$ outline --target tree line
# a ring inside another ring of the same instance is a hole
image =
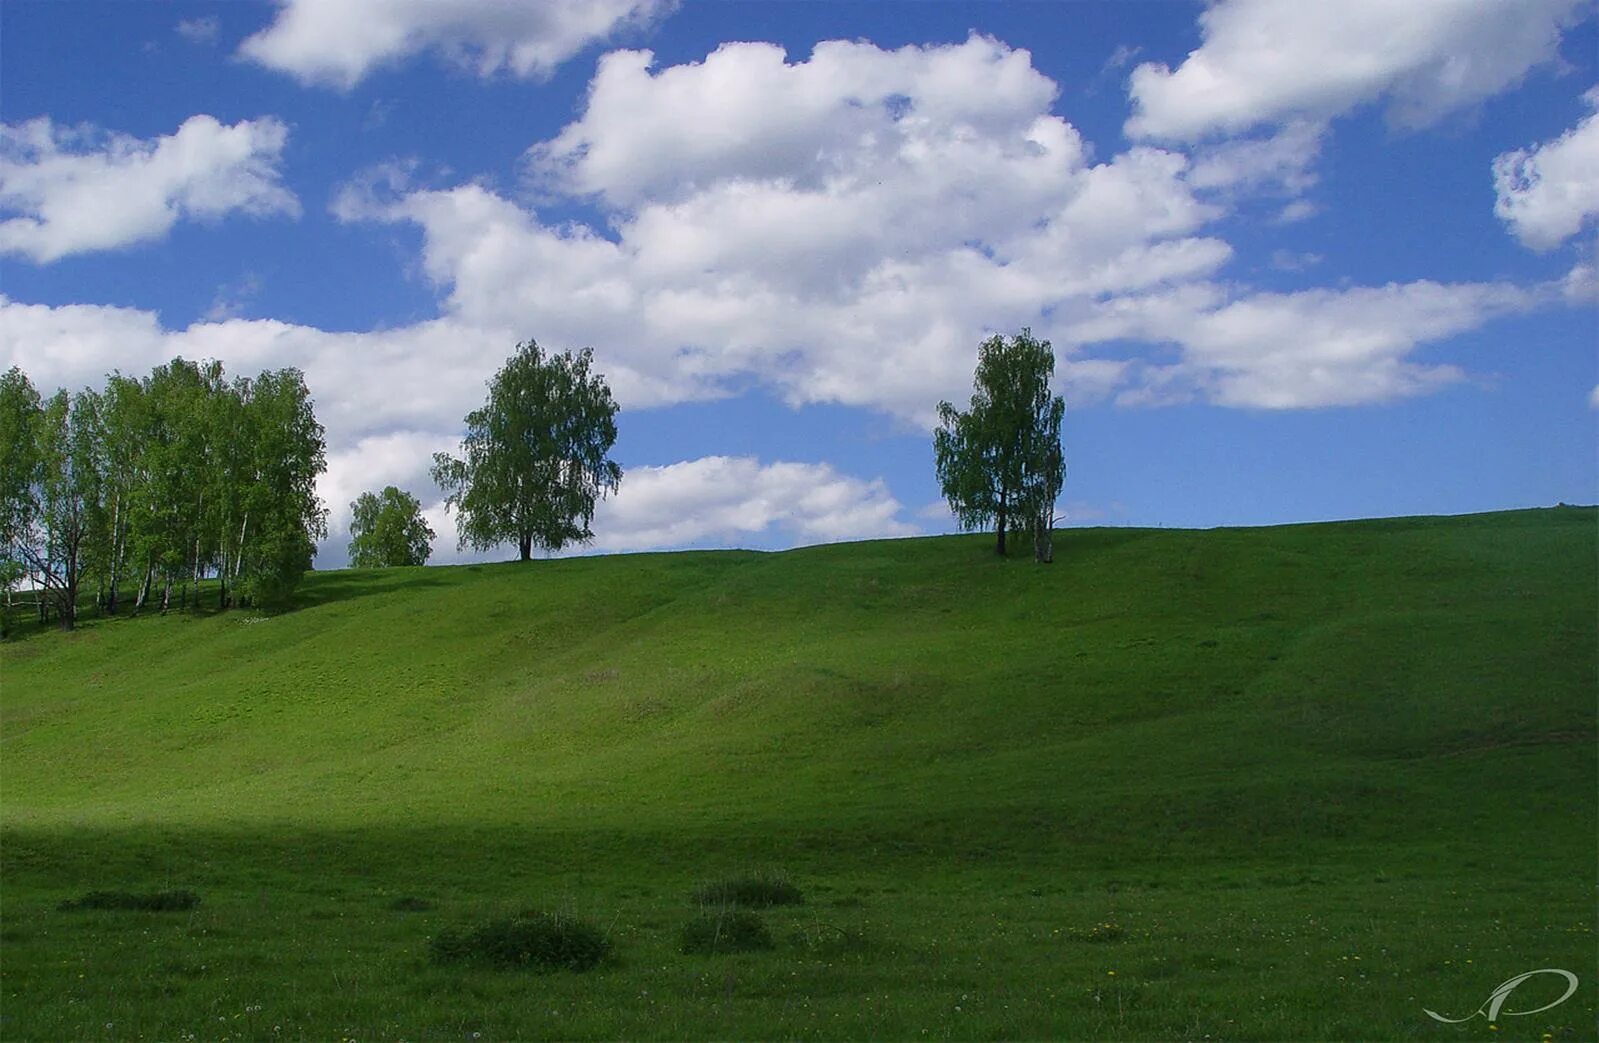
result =
[[[0,375],[0,575],[6,594],[0,634],[9,621],[17,588],[31,588],[41,621],[72,628],[85,592],[103,613],[115,614],[131,594],[133,609],[199,606],[202,580],[216,579],[216,605],[284,603],[309,567],[328,520],[314,487],[327,462],[324,435],[300,370],[289,368],[228,380],[220,363],[175,359],[138,380],[113,372],[102,389],[41,396],[20,367]],[[485,405],[467,415],[460,457],[436,453],[430,473],[456,514],[460,547],[480,550],[515,541],[522,561],[536,548],[554,551],[589,540],[596,502],[618,489],[623,471],[608,455],[617,435],[617,406],[603,377],[592,372],[592,352],[547,354],[532,340],[520,344],[490,383]],[[969,410],[940,402],[933,447],[938,480],[962,528],[995,527],[997,553],[1006,555],[1008,535],[1032,535],[1036,561],[1052,561],[1053,510],[1063,484],[1062,399],[1049,391],[1055,363],[1051,347],[1025,329],[1012,338],[993,336],[980,345]],[[392,486],[352,502],[350,558],[356,568],[425,563],[433,536],[415,496]]]
[[[315,480],[327,467],[324,435],[300,370],[287,368],[229,380],[219,362],[192,362],[180,358],[157,367],[144,379],[111,373],[102,388],[42,396],[18,366],[0,376],[0,578],[7,595],[0,630],[10,623],[16,590],[29,588],[40,619],[71,629],[88,594],[100,612],[116,614],[132,599],[131,609],[199,606],[201,580],[214,579],[217,606],[282,604],[311,565],[317,540],[326,535],[326,513],[315,493]]]

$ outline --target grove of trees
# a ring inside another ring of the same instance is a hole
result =
[[[484,550],[515,540],[521,560],[528,560],[534,546],[553,551],[593,538],[589,527],[597,501],[620,486],[622,468],[607,456],[617,437],[615,418],[618,408],[602,376],[591,373],[592,351],[547,356],[533,340],[522,343],[490,382],[487,403],[467,415],[461,458],[435,453],[432,478],[447,494],[446,507],[457,512],[460,547]]]
[[[0,571],[8,613],[18,588],[32,589],[41,620],[53,617],[64,630],[74,625],[82,598],[91,592],[100,611],[116,614],[131,595],[135,612],[149,604],[199,604],[201,580],[215,578],[217,605],[279,603],[287,599],[311,563],[316,541],[326,534],[326,514],[315,494],[315,481],[326,465],[324,434],[300,370],[289,368],[228,380],[219,362],[198,363],[176,358],[139,380],[113,372],[102,389],[41,396],[20,367],[0,375]]]
[[[350,566],[354,568],[381,568],[395,566],[419,566],[425,564],[431,553],[431,541],[436,535],[422,516],[420,502],[413,496],[391,484],[377,494],[366,492],[352,503],[351,541],[349,545]]]
[[[1025,330],[1009,339],[996,335],[981,343],[969,409],[963,412],[944,401],[938,405],[940,426],[934,433],[935,463],[941,488],[960,525],[967,530],[995,526],[997,554],[1006,555],[1007,533],[1033,533],[1035,560],[1051,562],[1054,507],[1064,481],[1064,458],[1060,437],[1065,402],[1049,391],[1055,363],[1051,345]]]

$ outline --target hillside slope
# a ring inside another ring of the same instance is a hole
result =
[[[460,894],[465,905],[500,902],[535,878],[621,904],[640,880],[693,880],[713,864],[778,864],[822,880],[943,880],[954,867],[978,876],[928,888],[967,895],[995,872],[1033,883],[1087,874],[1252,872],[1256,881],[1345,865],[1354,906],[1377,871],[1513,892],[1536,917],[1582,917],[1595,835],[1595,683],[1599,673],[1599,518],[1591,508],[1209,531],[1102,529],[1062,533],[1053,567],[994,559],[981,536],[833,545],[781,553],[701,552],[307,576],[298,610],[269,618],[245,613],[92,621],[76,634],[39,633],[0,647],[0,823],[9,910],[28,893],[50,902],[103,878],[200,879],[244,895],[280,859],[303,880],[322,874]],[[602,1019],[563,1023],[565,1033],[631,1034],[650,1024]],[[996,1022],[998,1034],[1051,1034],[1059,1022]],[[854,1027],[891,1034],[919,1023],[909,1016]],[[721,1020],[712,1034],[766,1034],[752,1023]],[[1516,851],[1538,851],[1537,867],[1506,870]],[[418,850],[460,852],[418,869]],[[1257,1031],[1292,1035],[1295,1022],[1275,1020]],[[1155,1017],[1144,1032],[1189,1031]],[[211,851],[200,869],[174,852]]]
[[[638,555],[456,568],[310,574],[299,611],[267,619],[249,614],[109,620],[67,637],[49,633],[4,648],[3,753],[8,824],[41,825],[88,820],[190,824],[498,819],[558,823],[872,822],[971,810],[1093,821],[1104,804],[1150,803],[1176,834],[1245,794],[1262,830],[1277,816],[1319,817],[1314,829],[1386,829],[1356,814],[1362,785],[1434,783],[1467,753],[1585,748],[1593,736],[1596,529],[1592,511],[1561,511],[1208,532],[1088,529],[1067,534],[1054,568],[984,556],[978,537],[825,546],[772,555],[739,552]],[[1292,784],[1307,775],[1332,784],[1309,799]],[[1452,796],[1447,821],[1466,828]]]

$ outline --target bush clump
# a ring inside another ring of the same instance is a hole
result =
[[[681,933],[680,950],[685,954],[713,955],[773,949],[775,945],[772,936],[759,916],[746,911],[729,908],[702,914],[685,925]]]
[[[748,908],[768,908],[776,906],[803,904],[804,899],[800,889],[784,877],[776,875],[758,875],[722,879],[703,885],[694,893],[698,904],[709,906],[734,906]]]
[[[610,943],[596,926],[570,915],[538,912],[524,912],[512,917],[491,921],[469,929],[446,929],[430,941],[431,955],[436,963],[479,962],[506,968],[522,967],[586,971],[597,965],[610,952]]]
[[[200,897],[190,890],[171,890],[159,892],[141,893],[106,891],[92,891],[77,899],[65,900],[58,905],[59,911],[88,910],[172,911],[181,911],[193,909],[200,904]]]

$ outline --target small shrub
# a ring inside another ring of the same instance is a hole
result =
[[[685,954],[712,955],[773,949],[775,943],[765,924],[755,913],[729,908],[702,914],[684,926],[681,936],[680,949]]]
[[[695,892],[696,901],[701,905],[714,906],[735,906],[747,908],[768,908],[776,906],[802,904],[804,900],[800,889],[784,877],[775,875],[762,875],[722,879],[704,885]]]
[[[433,910],[435,906],[431,901],[413,896],[399,896],[388,905],[390,910],[398,912],[424,912]]]
[[[194,892],[185,889],[159,892],[143,893],[100,891],[90,892],[75,900],[65,900],[58,905],[59,911],[88,910],[179,911],[194,909],[201,901]]]
[[[491,921],[470,929],[445,929],[429,943],[434,962],[481,962],[501,967],[531,967],[585,971],[597,965],[609,952],[610,944],[601,931],[590,923],[568,915],[537,912],[524,912],[513,917]]]
[[[1124,936],[1124,929],[1118,924],[1111,922],[1103,922],[1092,926],[1084,934],[1084,939],[1089,942],[1102,943],[1115,941]]]

